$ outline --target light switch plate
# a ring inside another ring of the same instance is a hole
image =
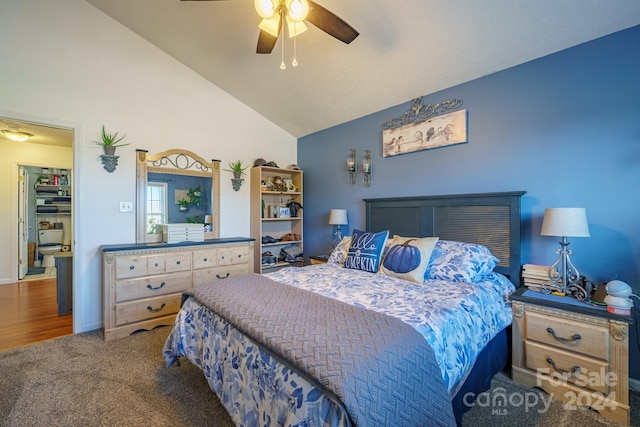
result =
[[[128,213],[133,212],[133,202],[120,202],[120,212],[123,213]]]

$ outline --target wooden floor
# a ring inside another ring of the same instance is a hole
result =
[[[58,316],[58,310],[56,294],[56,277],[44,279],[19,282],[14,284],[0,285],[0,351],[53,338],[72,334],[72,314]]]

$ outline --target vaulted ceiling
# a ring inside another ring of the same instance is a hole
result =
[[[640,7],[637,0],[439,0],[314,0],[342,18],[361,34],[350,44],[344,44],[313,26],[297,38],[297,67],[292,67],[293,41],[281,35],[271,55],[256,54],[259,18],[251,0],[204,1],[156,0],[86,0],[91,4],[198,73],[293,135],[299,137],[346,122],[417,97],[465,82],[640,24]],[[279,69],[283,47],[286,70]]]

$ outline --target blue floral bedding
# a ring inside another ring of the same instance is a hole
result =
[[[397,317],[410,324],[420,332],[433,348],[448,390],[452,396],[481,350],[501,330],[511,323],[512,316],[510,308],[504,301],[505,295],[514,291],[513,285],[503,276],[492,272],[485,280],[475,283],[450,282],[437,280],[419,284],[378,274],[343,268],[337,264],[324,264],[300,268],[286,268],[266,275],[271,279],[305,289],[361,307],[382,312]],[[350,425],[350,421],[344,414],[340,403],[322,393],[313,383],[278,361],[274,356],[260,348],[218,316],[194,300],[188,299],[179,313],[172,331],[165,344],[164,355],[167,366],[173,364],[177,357],[185,356],[202,369],[206,378],[237,425],[330,426]]]

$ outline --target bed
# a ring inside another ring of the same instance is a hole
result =
[[[344,426],[355,425],[458,425],[477,394],[488,389],[492,377],[506,366],[509,352],[507,329],[511,322],[511,310],[505,298],[519,286],[520,258],[520,199],[524,192],[508,192],[399,198],[365,199],[366,231],[354,230],[352,238],[345,238],[332,253],[328,263],[300,268],[287,268],[264,275],[253,274],[206,285],[186,294],[163,353],[168,367],[184,356],[200,368],[236,425]],[[380,253],[372,262],[367,249],[376,247]]]

